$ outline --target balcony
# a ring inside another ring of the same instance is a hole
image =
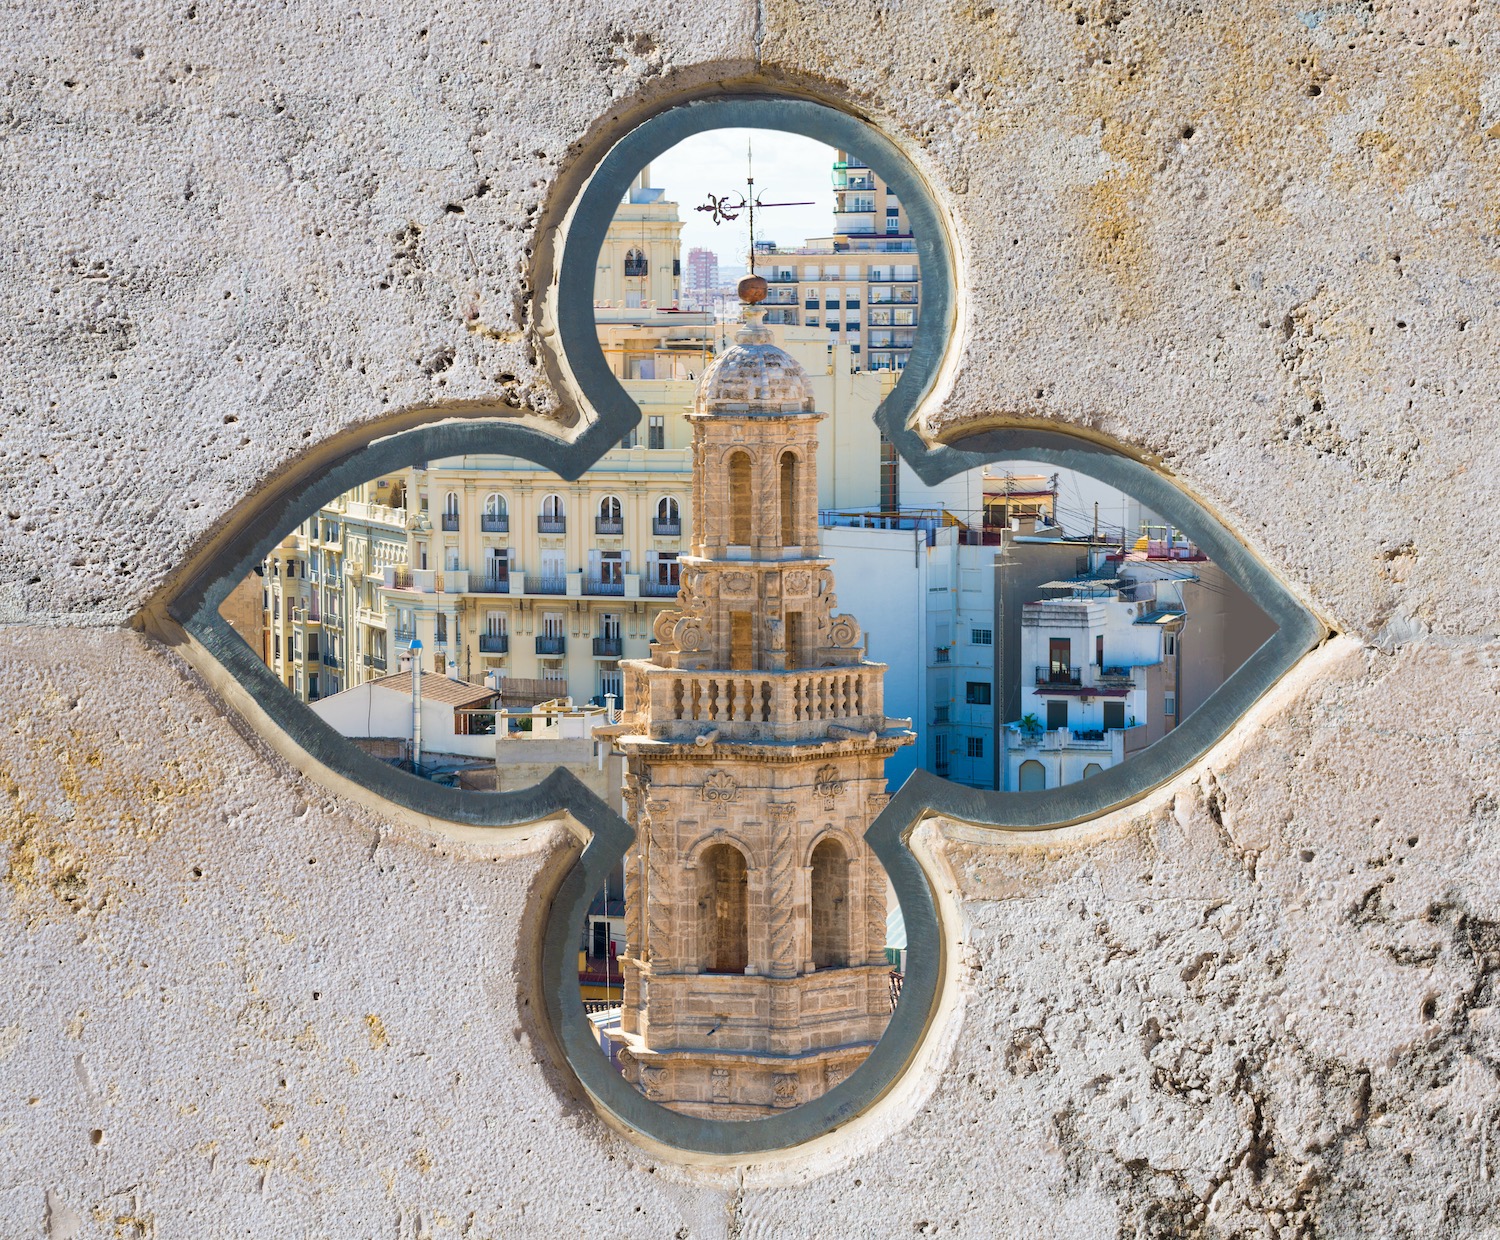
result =
[[[387,668],[387,661],[386,657],[383,653],[364,656],[366,665],[374,670],[384,672]]]
[[[939,705],[933,707],[933,726],[942,725],[950,724],[950,707],[947,705]]]
[[[595,521],[595,531],[597,535],[607,535],[618,536],[623,534],[623,520],[608,520],[599,516]]]
[[[618,658],[622,655],[623,639],[618,636],[594,637],[592,644],[594,657]]]
[[[416,632],[414,627],[404,628],[399,626],[392,630],[392,635],[395,641],[401,644],[409,646],[412,641],[416,639]]]
[[[1081,687],[1083,683],[1082,668],[1077,666],[1053,665],[1051,666],[1035,666],[1035,685],[1039,687],[1048,686],[1071,687]]]
[[[531,594],[554,595],[565,595],[567,591],[567,584],[566,577],[559,577],[526,575],[524,579],[526,593]]]
[[[943,646],[934,648],[934,656],[933,663],[941,665],[945,665],[951,663],[951,651],[949,647]]]
[[[623,578],[618,579],[602,578],[590,578],[585,580],[583,593],[589,595],[614,596],[623,596],[625,592],[625,586]]]
[[[321,661],[324,666],[337,671],[341,666],[339,656],[330,652],[324,652],[321,657]]]
[[[493,576],[488,575],[471,577],[468,583],[468,593],[503,594],[510,594],[510,577],[507,575]]]
[[[544,655],[558,656],[566,654],[566,637],[562,635],[543,635],[535,636],[535,651],[537,655]]]
[[[653,535],[659,537],[670,537],[674,538],[681,537],[682,531],[681,521],[669,521],[657,519],[653,519]]]
[[[508,654],[508,634],[479,634],[479,649],[482,654]]]
[[[542,534],[562,534],[566,532],[566,519],[561,517],[554,518],[538,517],[537,522],[538,532]]]
[[[642,596],[653,597],[676,597],[680,588],[678,581],[665,582],[642,576],[640,580],[640,592]]]
[[[459,529],[459,516],[455,513],[444,513],[441,518],[441,527],[444,532],[457,532]]]
[[[510,528],[508,516],[500,516],[486,515],[481,517],[481,530],[485,533],[508,533]]]

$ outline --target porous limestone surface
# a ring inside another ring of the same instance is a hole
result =
[[[887,1236],[1468,1236],[1500,1233],[1493,1176],[1500,1026],[1493,980],[1500,965],[1500,556],[1495,542],[1500,213],[1500,32],[1493,7],[1460,2],[1218,6],[848,0],[273,8],[146,0],[126,6],[30,5],[6,16],[0,188],[0,398],[0,1017],[0,1236]],[[256,487],[333,433],[408,408],[487,408],[563,428],[580,416],[553,390],[530,294],[582,147],[671,93],[750,75],[870,114],[915,160],[952,223],[961,263],[954,363],[926,425],[947,438],[1005,416],[1079,425],[1160,459],[1338,628],[1367,644],[1324,660],[1287,706],[1124,825],[1047,840],[943,828],[958,899],[959,996],[933,1073],[907,1102],[804,1161],[723,1169],[675,1165],[606,1130],[550,1060],[533,1013],[534,884],[565,839],[559,826],[463,847],[349,806],[269,755],[167,650],[117,628]]]

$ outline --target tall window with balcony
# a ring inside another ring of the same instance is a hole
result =
[[[680,506],[675,498],[668,496],[659,499],[653,523],[653,535],[661,537],[680,537],[682,533]]]
[[[621,500],[611,494],[600,499],[596,521],[596,533],[600,535],[614,536],[623,535],[623,508]]]
[[[445,497],[442,519],[442,527],[445,532],[456,532],[459,528],[459,497],[456,492],[449,491]]]
[[[563,534],[566,529],[564,500],[559,494],[549,494],[543,498],[538,518],[538,531],[543,534]]]
[[[481,522],[481,528],[483,533],[507,533],[509,529],[507,502],[503,496],[497,493],[491,493],[486,497]]]

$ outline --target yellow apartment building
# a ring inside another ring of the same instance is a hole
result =
[[[578,702],[620,691],[620,659],[647,656],[655,616],[676,597],[679,558],[691,527],[691,455],[685,450],[614,449],[576,482],[565,482],[516,457],[476,456],[435,461],[406,475],[408,565],[386,569],[379,593],[390,653],[405,666],[413,639],[421,639],[425,670],[469,681],[500,684],[512,701],[570,695]]]
[[[610,225],[597,260],[595,295],[596,308],[674,308],[680,303],[681,275],[681,223],[676,202],[665,197],[665,190],[650,185],[650,164],[643,168]]]

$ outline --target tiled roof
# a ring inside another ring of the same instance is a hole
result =
[[[496,691],[484,686],[455,681],[435,673],[425,673],[422,679],[422,692],[424,701],[434,701],[449,705],[457,709],[487,706],[497,697]],[[412,676],[410,672],[402,672],[370,681],[374,687],[391,691],[410,697],[412,690]]]

